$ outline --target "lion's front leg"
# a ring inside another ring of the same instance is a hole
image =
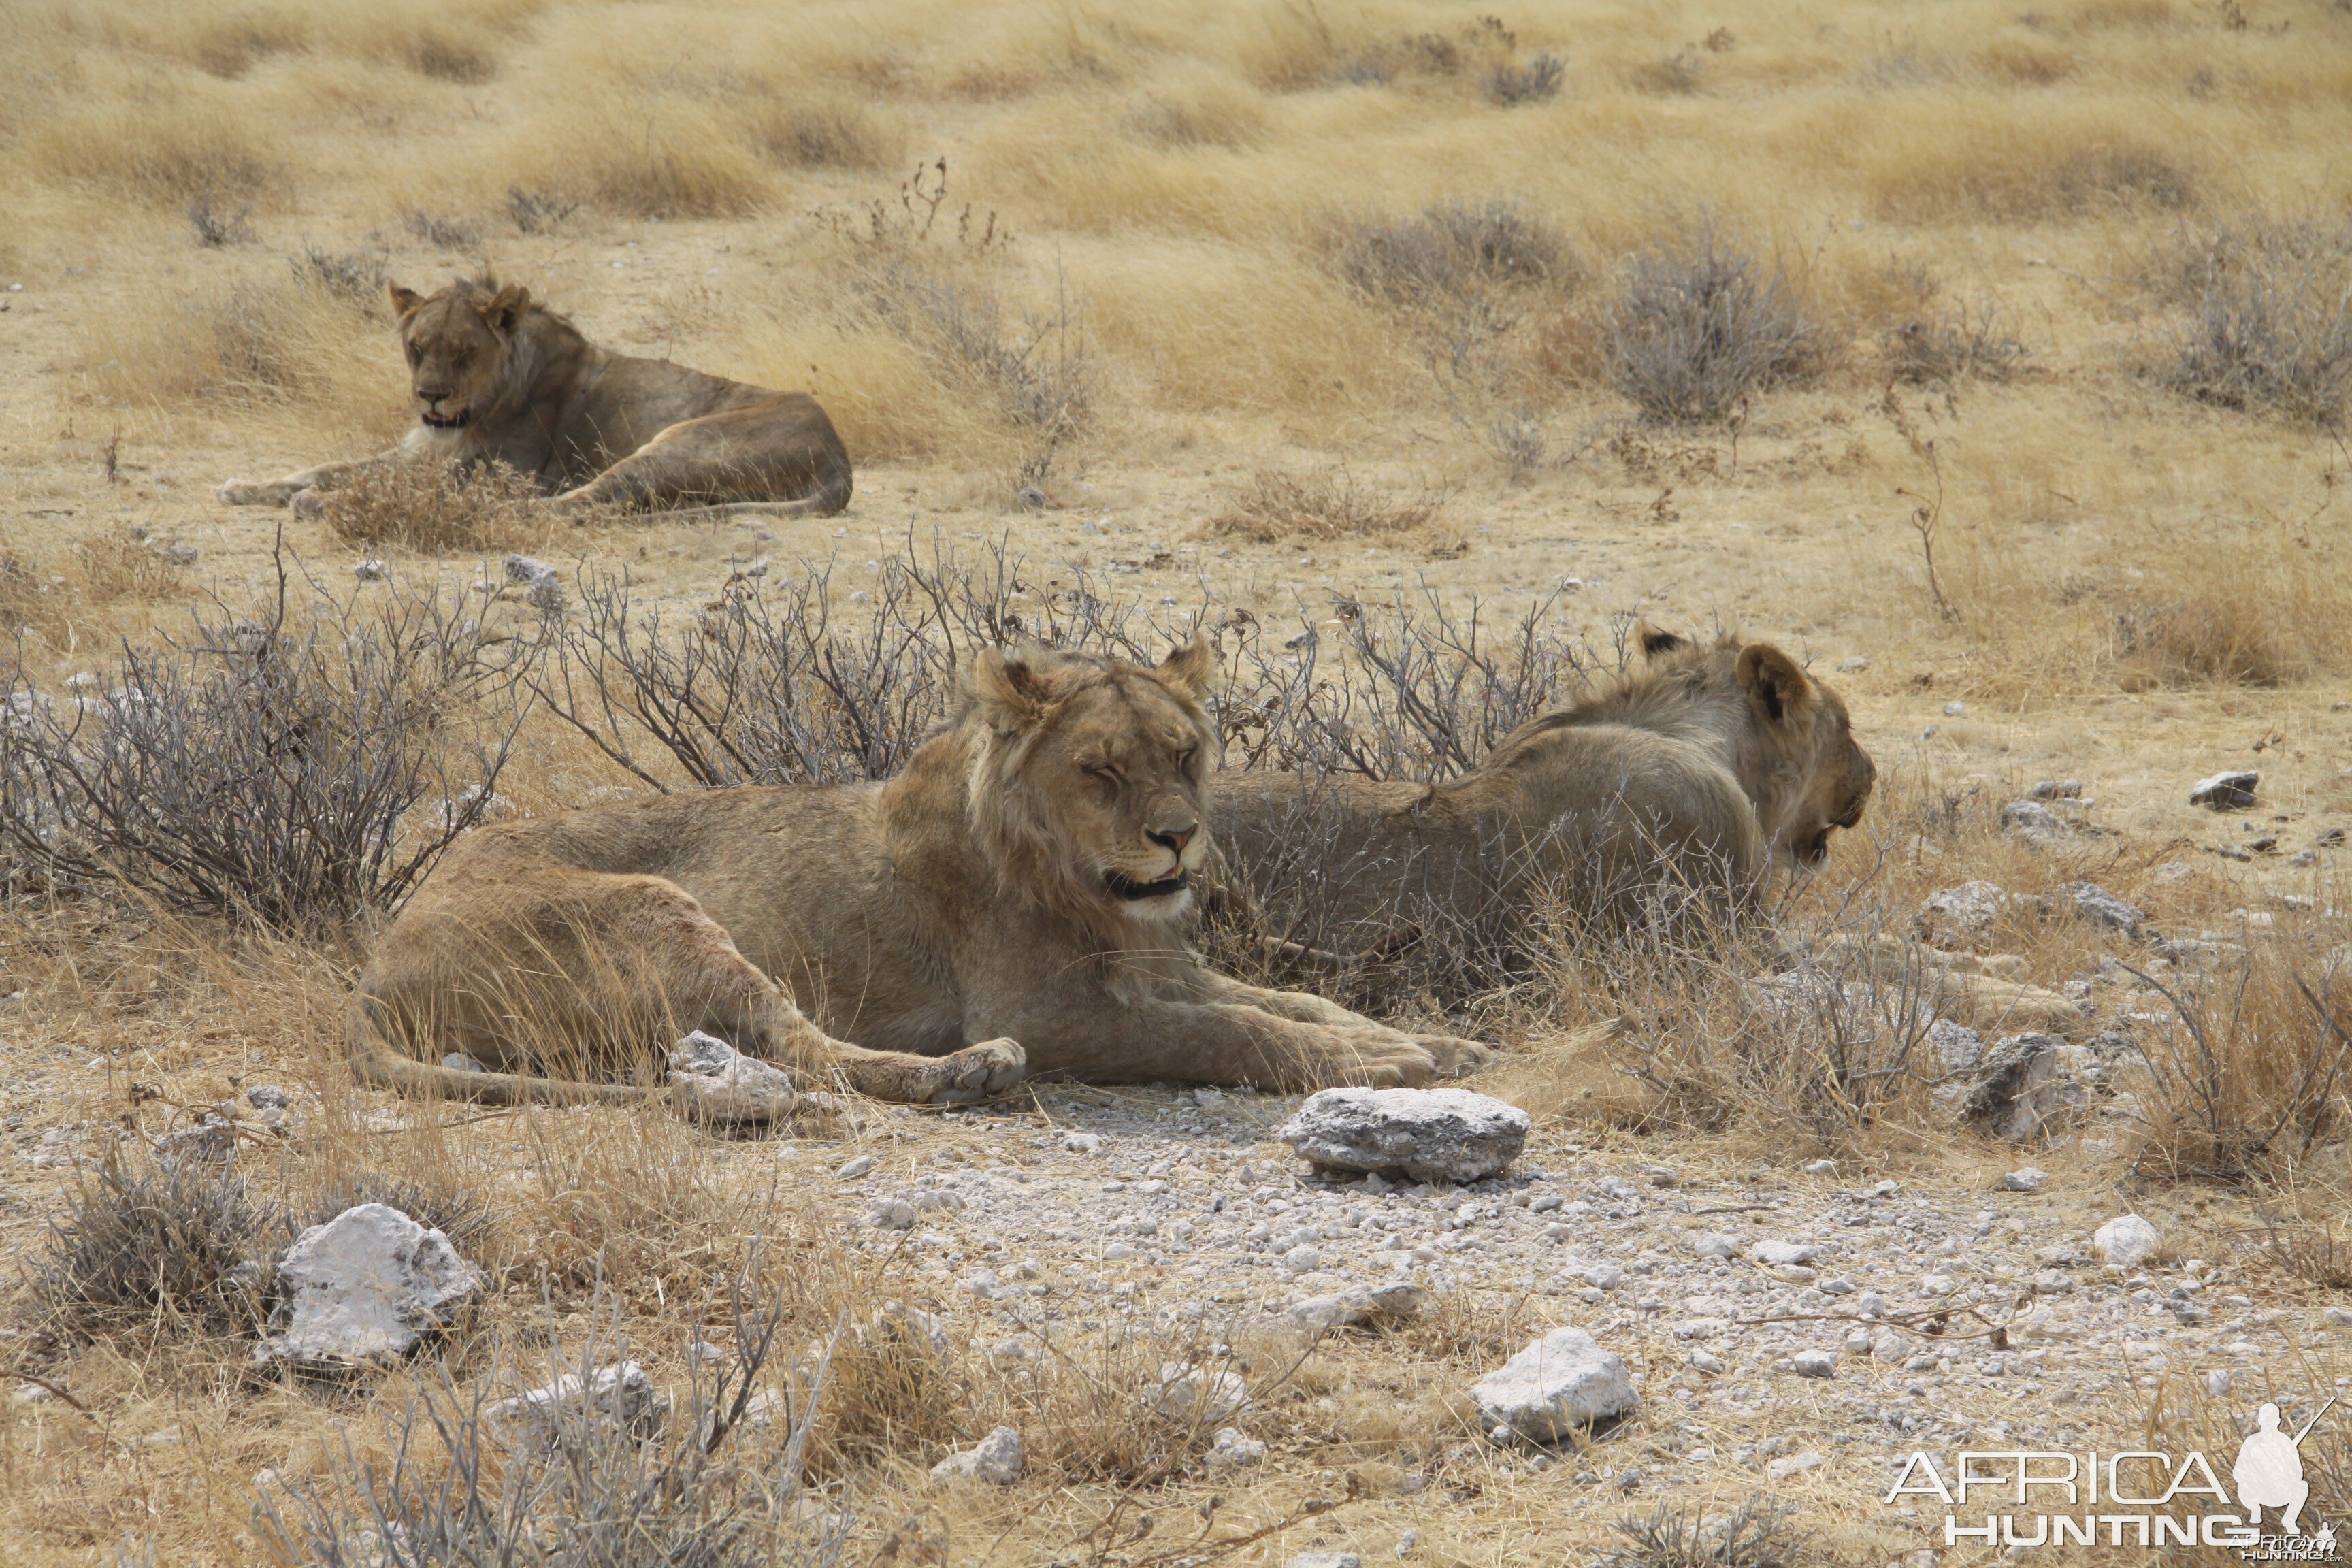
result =
[[[1231,978],[1202,970],[1201,979],[1203,997],[1251,1005],[1286,1019],[1352,1029],[1392,1032],[1430,1052],[1441,1076],[1458,1076],[1478,1070],[1491,1064],[1496,1054],[1492,1047],[1474,1040],[1444,1034],[1413,1034],[1396,1030],[1310,993],[1280,991],[1253,986]]]
[[[215,488],[215,500],[226,505],[289,505],[299,495],[313,489],[331,489],[345,484],[361,465],[352,463],[328,463],[268,481],[252,481],[232,479]]]

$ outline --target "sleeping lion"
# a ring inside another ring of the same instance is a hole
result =
[[[215,492],[226,504],[290,504],[304,516],[322,511],[324,496],[362,469],[403,461],[436,461],[467,470],[502,464],[536,483],[557,509],[780,515],[839,512],[851,499],[850,458],[824,409],[812,396],[728,381],[670,362],[611,353],[593,345],[570,321],[533,301],[526,289],[461,278],[429,296],[389,287],[420,421],[394,449],[359,463],[328,463],[267,482],[229,479]]]

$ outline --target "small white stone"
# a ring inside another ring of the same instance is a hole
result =
[[[1470,1183],[1498,1173],[1520,1153],[1532,1121],[1526,1111],[1492,1097],[1460,1089],[1334,1089],[1316,1094],[1275,1134],[1318,1168],[1363,1172],[1400,1171],[1417,1181]]]
[[[970,1479],[1000,1486],[1010,1485],[1021,1479],[1026,1466],[1023,1441],[1017,1429],[1000,1425],[971,1449],[956,1452],[931,1468],[932,1479],[941,1481]]]
[[[656,1436],[671,1410],[670,1397],[656,1389],[643,1368],[633,1361],[596,1368],[584,1383],[578,1373],[563,1373],[551,1384],[484,1407],[483,1417],[491,1426],[512,1432],[519,1440],[550,1447],[562,1436],[566,1423],[585,1420],[617,1427],[641,1438]]]
[[[1553,1441],[1579,1427],[1629,1414],[1641,1401],[1621,1356],[1601,1348],[1585,1330],[1562,1327],[1529,1343],[1500,1368],[1477,1381],[1471,1390],[1486,1424],[1506,1426],[1519,1436],[1538,1442]]]
[[[1738,1245],[1734,1238],[1717,1233],[1704,1233],[1693,1237],[1692,1249],[1696,1256],[1708,1258],[1728,1258],[1738,1256]]]
[[[1210,1370],[1192,1363],[1171,1362],[1160,1365],[1158,1389],[1152,1403],[1156,1414],[1171,1419],[1197,1421],[1202,1424],[1223,1420],[1241,1409],[1248,1401],[1247,1386],[1241,1377],[1229,1370]]]
[[[1266,1457],[1268,1447],[1265,1442],[1252,1438],[1238,1429],[1230,1426],[1218,1429],[1212,1447],[1202,1457],[1202,1463],[1213,1468],[1247,1468],[1261,1464]]]
[[[2050,1180],[2048,1173],[2033,1166],[2026,1166],[2011,1172],[2004,1177],[2002,1184],[2004,1190],[2023,1193],[2041,1192]]]
[[[879,1229],[899,1231],[911,1230],[917,1222],[917,1212],[910,1204],[896,1199],[884,1201],[875,1205],[866,1215],[867,1223]]]
[[[862,1154],[853,1158],[838,1168],[835,1173],[837,1178],[845,1181],[855,1180],[866,1175],[875,1169],[877,1162],[874,1156]]]
[[[2160,1235],[2152,1224],[2137,1214],[2127,1214],[2107,1221],[2095,1231],[2093,1244],[2109,1268],[2123,1269],[2137,1268],[2162,1246]]]
[[[1818,1350],[1798,1352],[1791,1359],[1791,1369],[1798,1376],[1820,1379],[1835,1377],[1838,1359],[1834,1352]]]
[[[1768,1239],[1757,1242],[1752,1248],[1752,1255],[1758,1261],[1768,1265],[1787,1267],[1807,1264],[1819,1255],[1820,1247],[1776,1239]]]

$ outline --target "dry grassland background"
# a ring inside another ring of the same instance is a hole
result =
[[[549,811],[646,784],[478,662],[548,632],[538,609],[466,596],[510,549],[562,564],[575,627],[600,574],[678,617],[729,587],[810,591],[854,625],[908,556],[1010,554],[1033,617],[1084,584],[1171,627],[1199,608],[1267,657],[1314,627],[1335,679],[1361,679],[1340,645],[1400,600],[1497,628],[1526,615],[1605,671],[1633,619],[1775,639],[1841,689],[1883,774],[1869,816],[1788,906],[1791,928],[1904,931],[1926,892],[1979,879],[2030,895],[2097,880],[2168,933],[2252,946],[2154,1010],[2142,1110],[2027,1152],[2056,1174],[2044,1211],[2078,1232],[2131,1207],[2164,1222],[2172,1257],[2238,1259],[2258,1303],[2308,1317],[2346,1300],[2343,1016],[2340,830],[2352,824],[2352,8],[2309,0],[1601,5],[839,3],[23,3],[0,20],[0,612],[21,702],[88,700],[272,610],[303,631],[325,709],[377,677],[403,728],[380,787],[461,803],[488,746],[505,810]],[[689,1342],[780,1325],[771,1375],[882,1300],[959,1306],[906,1255],[845,1251],[834,1184],[655,1115],[395,1113],[337,1065],[342,995],[424,830],[360,847],[362,871],[249,854],[283,823],[195,795],[122,829],[132,848],[60,869],[10,850],[0,962],[10,1156],[0,1209],[14,1283],[0,1448],[0,1558],[26,1563],[365,1561],[256,1472],[328,1488],[392,1458],[386,1423],[421,1398],[456,1428],[472,1399],[622,1338],[686,1399]],[[529,1563],[1281,1563],[1316,1539],[1472,1564],[1590,1561],[1660,1498],[1726,1510],[1765,1486],[1727,1465],[1630,1498],[1482,1451],[1459,1385],[1576,1306],[1558,1296],[1463,1289],[1415,1336],[1321,1346],[1273,1330],[1237,1348],[1269,1382],[1265,1470],[1213,1476],[1131,1396],[1160,1352],[1074,1313],[1050,1373],[915,1365],[881,1329],[844,1351],[803,1448],[764,1430],[719,1480],[680,1456],[605,1452],[535,1483],[572,1530]],[[858,468],[846,515],[756,526],[540,521],[496,488],[390,486],[316,521],[213,504],[212,485],[381,449],[411,418],[383,288],[489,270],[573,318],[595,342],[820,397]],[[1496,991],[1451,1002],[1510,1049],[1494,1084],[1541,1115],[1531,1159],[1596,1173],[1669,1159],[1692,1181],[1783,1181],[1805,1160],[1928,1192],[1982,1192],[2022,1155],[1937,1121],[1926,1089],[1743,1033],[1735,981],[1690,954],[1596,953],[1561,940]],[[354,1194],[398,1194],[462,1240],[499,1286],[432,1371],[320,1389],[249,1374],[253,1302],[217,1281]],[[65,1156],[118,1153],[118,1181],[159,1181],[152,1141],[263,1080],[299,1089],[305,1131],[246,1152],[242,1194],[131,1195]],[[190,1282],[60,1307],[58,1249],[106,1213],[178,1215],[202,1234],[133,1233],[138,1256],[192,1248]],[[1029,1105],[999,1120],[877,1117],[841,1142],[805,1139],[808,1173],[870,1150],[898,1173],[1030,1159],[992,1128],[1046,1126]],[[2022,904],[1979,944],[2051,989],[2146,952]],[[926,1468],[1003,1418],[1027,1428],[1034,1479],[1003,1498],[930,1491]],[[2102,1444],[2231,1416],[2120,1374],[2075,1386]],[[1807,1498],[1808,1563],[1895,1558],[1843,1480]],[[2000,827],[1999,808],[2048,778],[2082,780],[2084,830],[2041,847]],[[2263,773],[2252,809],[2192,809],[2189,784],[2227,767]],[[272,713],[229,705],[214,721],[268,752]],[[2294,1352],[2319,1385],[2346,1368],[2322,1335]],[[210,817],[200,865],[167,854],[176,826]],[[363,634],[411,650],[390,675],[351,650]],[[695,774],[636,737],[659,783]],[[582,1523],[625,1497],[653,1521]],[[723,1494],[744,1535],[698,1515]],[[1835,1421],[1784,1411],[1798,1442]]]

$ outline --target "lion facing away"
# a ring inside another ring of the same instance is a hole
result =
[[[1729,916],[1748,906],[1771,865],[1813,866],[1826,857],[1832,830],[1858,823],[1873,791],[1874,764],[1853,738],[1844,702],[1773,645],[1727,638],[1703,647],[1674,634],[1643,628],[1644,666],[1599,694],[1518,727],[1477,767],[1450,783],[1430,784],[1338,777],[1311,783],[1285,773],[1242,773],[1220,777],[1213,821],[1239,878],[1285,932],[1340,955],[1392,952],[1428,931],[1483,917],[1492,927],[1474,939],[1508,945],[1522,936],[1532,900],[1560,891],[1582,912],[1623,922],[1663,892]]]
[[[360,1077],[383,1086],[482,1100],[633,1098],[668,1040],[698,1027],[752,1055],[881,1098],[913,1101],[973,1100],[1039,1071],[1097,1080],[1168,1080],[1297,1089],[1413,1083],[1483,1062],[1486,1047],[1446,1036],[1406,1036],[1307,994],[1255,989],[1204,968],[1182,942],[1195,880],[1211,849],[1202,790],[1214,733],[1201,703],[1212,656],[1198,640],[1155,668],[1045,649],[982,652],[969,668],[957,710],[890,781],[829,786],[748,787],[627,801],[477,830],[457,845],[387,931],[357,987],[350,1043]],[[493,1071],[454,1071],[433,1063],[461,1051]]]
[[[613,508],[633,511],[715,509],[743,514],[835,513],[848,504],[853,479],[848,455],[824,409],[812,396],[729,381],[662,360],[620,354],[594,347],[568,320],[534,302],[525,288],[460,279],[427,297],[394,284],[390,290],[420,422],[394,449],[359,464],[329,463],[267,482],[226,481],[215,493],[227,504],[290,504],[308,516],[323,510],[323,497],[360,469],[401,461],[436,461],[467,470],[502,464],[536,483],[559,510]]]

